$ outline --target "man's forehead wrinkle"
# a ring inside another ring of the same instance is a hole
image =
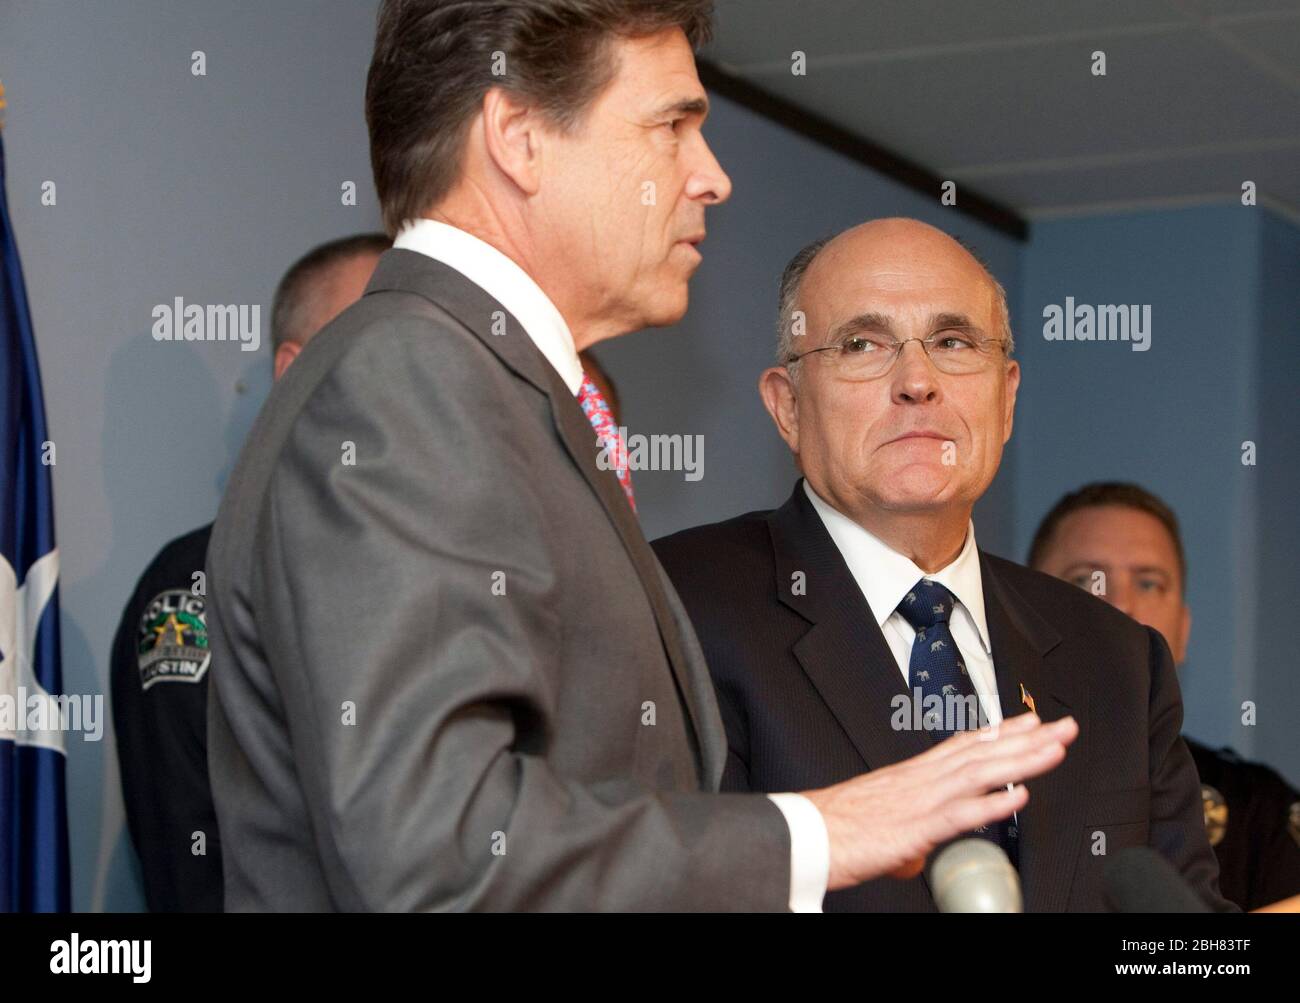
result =
[[[647,69],[644,79],[644,91],[648,104],[658,110],[667,110],[676,105],[692,102],[702,102],[707,108],[708,102],[708,95],[692,65],[666,71],[660,68]]]
[[[897,322],[905,320],[934,321],[942,315],[964,315],[968,324],[979,326],[988,324],[995,302],[992,287],[980,276],[970,276],[969,282],[953,276],[941,276],[894,269],[882,272],[844,272],[830,266],[807,285],[805,303],[820,301],[824,307],[847,319],[862,314],[878,314]]]
[[[826,268],[848,268],[857,272],[881,276],[915,277],[919,274],[943,274],[962,280],[988,280],[987,271],[963,248],[954,242],[928,242],[926,247],[903,248],[872,236],[853,240],[851,231],[832,240],[810,266],[810,271],[823,262]]]
[[[926,321],[935,313],[965,313],[974,325],[983,327],[996,322],[996,293],[991,276],[971,253],[943,232],[917,221],[886,219],[859,225],[833,238],[811,262],[796,297],[796,309],[820,314],[818,326],[830,331],[859,314],[877,312],[903,319],[905,315],[923,313]],[[903,296],[914,298],[914,303],[874,303],[867,299],[875,292],[882,297]]]
[[[962,281],[980,279],[988,283],[991,277],[982,264],[960,243],[939,229],[916,220],[890,218],[867,222],[844,232],[828,243],[823,253],[831,262],[843,257],[858,261],[861,267],[882,274],[904,275],[918,271],[942,271],[961,276]]]
[[[678,104],[703,100],[707,114],[707,95],[695,70],[694,58],[683,35],[680,40],[683,57],[680,65],[665,68],[665,64],[675,57],[678,39],[670,32],[663,37],[651,36],[644,38],[623,40],[619,46],[614,83],[607,93],[626,87],[639,107],[631,115],[653,115],[668,111]]]

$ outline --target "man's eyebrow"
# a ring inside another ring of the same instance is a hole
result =
[[[691,115],[698,115],[702,117],[707,117],[709,110],[709,103],[707,97],[696,97],[694,98],[683,98],[669,103],[661,107],[655,112],[653,117],[657,119],[670,117],[676,115],[686,116]]]
[[[885,334],[893,334],[893,326],[891,318],[884,314],[877,312],[867,312],[853,317],[836,326],[831,333],[831,341],[837,341],[861,332],[867,332]]]
[[[1108,566],[1106,562],[1083,559],[1076,559],[1066,566],[1064,573],[1068,574],[1075,571],[1088,571],[1103,570]],[[1172,572],[1158,565],[1138,565],[1126,568],[1132,573],[1145,574],[1154,574],[1171,581],[1173,577]]]
[[[1082,571],[1103,571],[1110,566],[1105,562],[1082,559],[1078,559],[1073,561],[1064,568],[1062,573],[1067,575],[1073,572]]]
[[[967,315],[960,313],[943,312],[931,316],[930,324],[931,330],[936,331],[951,328],[965,328],[973,330],[980,330],[979,325],[973,323]]]

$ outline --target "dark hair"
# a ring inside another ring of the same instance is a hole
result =
[[[1106,506],[1119,506],[1138,510],[1151,515],[1160,521],[1171,537],[1176,552],[1183,591],[1185,595],[1187,579],[1187,565],[1177,517],[1171,508],[1157,496],[1136,484],[1120,482],[1094,482],[1062,497],[1048,513],[1037,528],[1030,548],[1029,565],[1037,569],[1044,558],[1053,534],[1061,521],[1069,514],[1083,509]]]
[[[340,238],[317,246],[298,259],[282,277],[274,294],[272,310],[272,353],[287,341],[304,342],[317,332],[303,330],[305,312],[303,308],[310,299],[310,289],[315,279],[331,266],[364,253],[381,254],[392,246],[390,240],[384,233],[372,232]]]
[[[708,42],[712,28],[712,0],[384,0],[379,12],[375,47],[367,78],[366,111],[374,179],[387,232],[393,236],[405,220],[416,218],[447,195],[460,171],[465,134],[488,89],[499,86],[537,105],[558,128],[572,128],[592,101],[613,78],[617,70],[608,43],[615,38],[644,37],[675,26],[682,29],[693,48]]]

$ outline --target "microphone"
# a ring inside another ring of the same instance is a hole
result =
[[[1125,848],[1106,864],[1104,875],[1105,898],[1112,911],[1120,913],[1207,913],[1211,911],[1165,858],[1148,846]]]
[[[1019,913],[1023,911],[1022,893],[1018,874],[1001,848],[988,840],[969,837],[951,843],[938,854],[928,868],[928,881],[940,913]]]

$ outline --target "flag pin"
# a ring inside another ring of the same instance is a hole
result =
[[[1020,688],[1022,703],[1024,706],[1028,707],[1029,711],[1036,714],[1036,708],[1034,699],[1030,693],[1026,690],[1022,682]]]

